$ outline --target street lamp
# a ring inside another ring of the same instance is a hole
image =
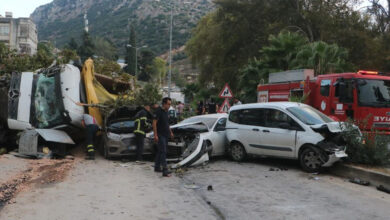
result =
[[[137,76],[137,58],[138,50],[144,48],[145,48],[148,46],[146,45],[139,47],[135,47],[130,44],[127,44],[126,47],[131,48],[129,47],[134,48],[135,48],[135,76]]]
[[[174,4],[174,0],[171,0],[171,6],[170,23],[170,38],[169,45],[170,43],[169,56],[169,66],[168,83],[168,97],[170,98],[171,89],[171,85],[172,69],[172,39],[173,21],[173,16]],[[191,2],[184,2],[184,4],[191,4]]]
[[[171,2],[171,6],[170,23],[170,41],[169,58],[169,66],[168,83],[168,96],[170,99],[171,95],[171,86],[172,68],[172,38],[173,20],[173,9],[174,5],[172,0]]]

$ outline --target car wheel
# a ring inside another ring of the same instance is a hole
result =
[[[238,162],[243,161],[246,157],[246,152],[244,148],[240,143],[235,142],[231,144],[229,154],[230,152],[230,155],[233,160]]]
[[[302,169],[307,172],[316,172],[320,171],[321,168],[324,163],[321,157],[321,152],[313,147],[309,147],[305,149],[300,153],[299,158],[300,164]]]
[[[105,139],[102,139],[101,143],[100,141],[100,147],[101,145],[100,149],[102,150],[100,150],[102,154],[102,156],[106,159],[111,159],[111,158],[108,151],[108,147],[105,142]]]

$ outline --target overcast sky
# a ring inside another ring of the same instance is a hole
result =
[[[4,16],[5,15],[5,11],[9,11],[13,13],[13,17],[29,17],[30,15],[38,6],[46,4],[51,2],[54,0],[0,0],[0,15]],[[368,1],[363,0],[362,2],[366,2]],[[385,2],[385,0],[381,1]],[[364,3],[362,4],[365,5]]]
[[[30,15],[38,6],[46,4],[53,1],[54,0],[0,0],[0,15],[4,16],[6,11],[8,12],[12,12],[13,13],[13,17],[29,17]]]

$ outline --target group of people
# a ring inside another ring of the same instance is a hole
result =
[[[137,149],[136,155],[137,161],[141,161],[142,159],[144,144],[144,140],[146,133],[150,128],[148,121],[152,119],[152,124],[154,135],[154,140],[157,145],[157,150],[154,169],[155,172],[161,172],[163,177],[169,177],[171,173],[168,169],[166,159],[168,139],[173,138],[173,134],[170,128],[169,122],[168,111],[171,106],[172,100],[167,97],[162,99],[162,105],[157,107],[153,114],[151,110],[154,106],[154,104],[146,104],[135,116],[135,128],[134,132],[136,141]],[[86,130],[87,144],[87,154],[86,159],[91,160],[95,160],[95,152],[93,142],[99,127],[94,117],[88,114],[84,114],[82,123]]]
[[[209,101],[204,104],[203,100],[198,102],[196,114],[199,115],[209,114],[213,114],[217,113],[219,109],[219,105],[217,104],[213,98],[212,97]],[[243,104],[239,100],[238,98],[234,98],[233,103],[233,105],[238,105]]]
[[[196,113],[198,115],[209,114],[213,114],[217,113],[219,107],[218,106],[218,105],[212,97],[208,102],[204,103],[203,101],[199,101],[197,106]]]

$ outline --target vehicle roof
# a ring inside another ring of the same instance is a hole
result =
[[[382,75],[380,74],[376,75],[364,74],[349,72],[347,73],[336,73],[320,75],[317,76],[319,79],[333,77],[339,77],[341,76],[346,77],[359,78],[372,79],[376,79],[389,80],[390,78],[390,76],[388,75]]]
[[[226,117],[229,115],[226,113],[217,113],[215,114],[209,114],[201,115],[193,116],[193,118],[217,118]]]
[[[257,103],[247,104],[237,105],[230,108],[230,111],[235,110],[237,110],[249,108],[261,108],[268,107],[281,108],[285,109],[286,108],[293,107],[306,106],[306,104],[294,102],[268,102],[264,103]]]

